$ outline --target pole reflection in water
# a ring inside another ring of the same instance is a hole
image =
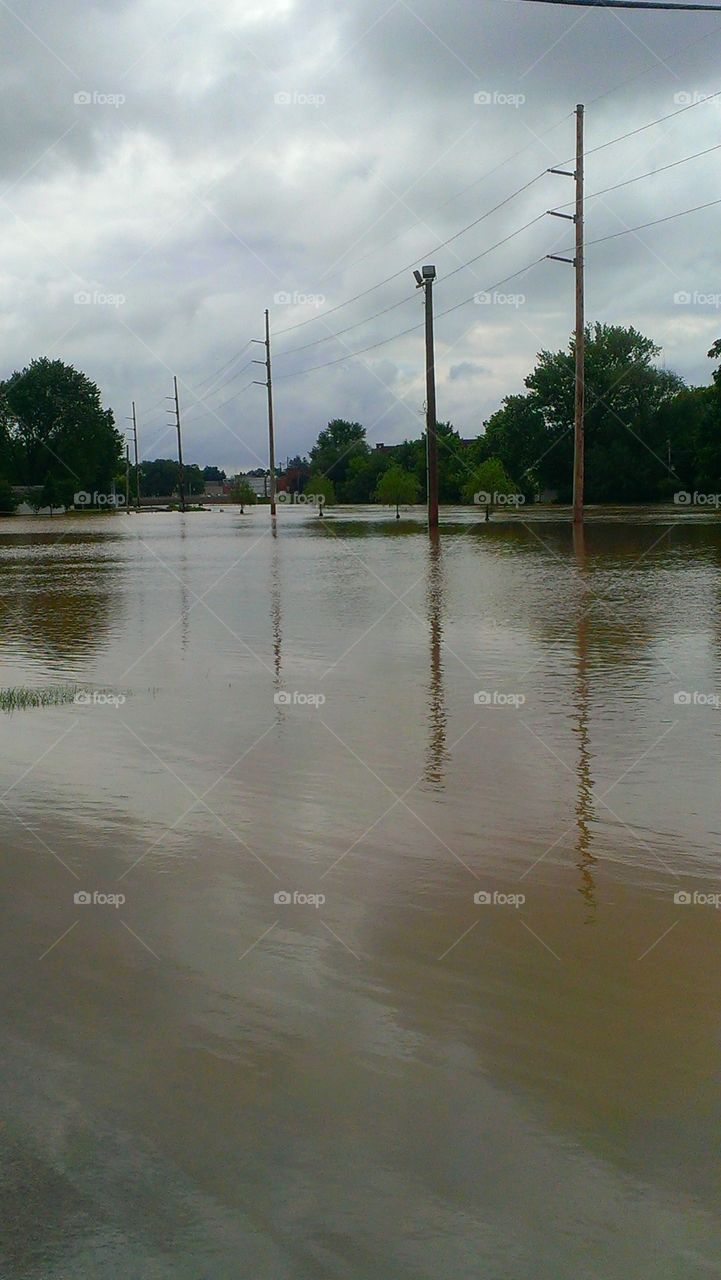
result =
[[[578,760],[577,765],[578,789],[576,807],[577,838],[575,847],[579,858],[577,865],[581,874],[579,891],[585,900],[587,908],[586,923],[595,923],[597,909],[595,880],[593,873],[597,860],[591,853],[591,837],[590,824],[593,819],[593,781],[591,775],[591,759],[589,725],[590,711],[589,677],[588,673],[589,619],[588,614],[592,598],[587,579],[585,532],[583,526],[574,526],[573,533],[575,562],[583,585],[579,600],[576,627],[577,656],[573,700],[576,715],[574,728],[578,741]]]
[[[282,689],[281,661],[282,624],[281,603],[280,562],[280,546],[274,521],[274,526],[272,530],[272,550],[270,572],[270,603],[274,672],[274,685],[277,693]]]
[[[429,736],[424,773],[424,780],[436,789],[442,789],[444,777],[443,769],[446,756],[447,715],[443,682],[442,650],[444,599],[444,580],[440,541],[438,530],[432,530],[429,537],[427,587],[426,595],[430,638],[430,668],[428,714]]]
[[[180,529],[180,538],[181,542],[178,579],[180,586],[181,649],[184,655],[187,651],[188,647],[189,631],[190,592],[188,586],[189,568],[188,564],[187,535],[187,529],[183,518]]]

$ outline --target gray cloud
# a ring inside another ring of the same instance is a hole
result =
[[[259,373],[250,348],[214,382],[208,377],[262,331],[264,307],[271,308],[280,456],[305,450],[329,417],[357,418],[385,442],[418,433],[424,396],[422,313],[409,268],[432,255],[438,270],[436,330],[439,414],[471,436],[508,393],[519,390],[538,350],[565,344],[572,324],[572,270],[543,258],[570,245],[570,225],[546,217],[470,265],[462,267],[547,209],[572,198],[571,182],[542,172],[573,153],[573,106],[586,101],[588,149],[677,109],[675,95],[713,93],[719,25],[711,15],[569,11],[495,0],[467,9],[433,2],[356,3],[336,13],[314,0],[260,3],[213,0],[186,9],[169,0],[68,1],[58,8],[34,0],[1,15],[6,67],[0,87],[5,126],[0,144],[5,287],[3,374],[47,351],[86,369],[121,422],[137,400],[145,448],[160,436],[174,371],[180,378],[189,459],[252,466],[265,454],[265,398],[261,387],[242,388]],[[663,345],[666,362],[692,381],[709,381],[707,350],[721,327],[714,303],[673,301],[679,292],[702,298],[714,292],[717,209],[588,248],[588,318],[635,324]],[[717,197],[714,154],[588,201],[588,241]],[[587,158],[587,191],[592,193],[717,143],[721,107],[704,104]],[[529,189],[442,249],[437,247],[538,174]],[[494,288],[496,300],[479,306],[472,295]],[[124,302],[75,302],[78,292]],[[536,259],[543,259],[516,280],[501,282]],[[153,452],[172,452],[171,434]]]

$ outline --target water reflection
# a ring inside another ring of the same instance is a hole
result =
[[[282,622],[281,599],[280,564],[280,543],[278,539],[274,520],[270,575],[270,607],[273,651],[274,679],[275,691],[279,692],[282,688],[281,662],[282,658]]]
[[[593,781],[591,775],[590,735],[589,731],[590,703],[588,664],[589,634],[589,613],[592,597],[587,575],[585,532],[583,527],[574,527],[573,534],[574,555],[582,588],[579,598],[576,625],[577,656],[573,700],[576,719],[574,730],[578,744],[577,774],[578,788],[575,808],[577,832],[575,848],[579,858],[577,865],[580,872],[580,892],[587,906],[586,923],[595,923],[597,909],[595,881],[593,871],[597,861],[591,852],[591,822],[593,818]]]
[[[446,760],[447,713],[443,681],[442,650],[444,599],[444,582],[441,546],[438,531],[432,531],[429,538],[426,595],[430,643],[430,674],[428,692],[428,712],[429,736],[425,761],[424,780],[438,791],[442,789],[444,777],[444,764]]]

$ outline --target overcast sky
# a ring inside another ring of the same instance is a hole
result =
[[[175,442],[163,415],[175,372],[180,382],[186,461],[249,468],[267,461],[266,392],[248,381],[265,376],[249,339],[263,337],[264,307],[271,309],[279,459],[307,450],[330,417],[361,420],[373,445],[420,434],[424,399],[422,305],[410,270],[428,260],[436,266],[438,416],[473,437],[506,394],[519,391],[539,349],[565,345],[573,323],[573,268],[544,260],[508,283],[497,283],[550,252],[569,250],[573,225],[545,216],[498,248],[495,243],[574,195],[572,180],[543,173],[574,154],[574,104],[586,103],[587,151],[721,88],[721,14],[569,10],[517,0],[476,0],[465,7],[442,0],[355,0],[339,9],[321,0],[131,0],[0,0],[2,49],[2,377],[42,354],[71,362],[97,381],[121,428],[136,399],[145,457],[174,456]],[[662,345],[664,362],[693,383],[710,381],[709,346],[721,331],[720,206],[587,249],[588,319],[635,325]],[[721,150],[587,201],[588,241],[721,197]],[[586,190],[591,193],[721,144],[721,96],[587,157]],[[525,191],[441,249],[437,247],[539,175]],[[413,331],[352,360],[349,355],[409,329]]]

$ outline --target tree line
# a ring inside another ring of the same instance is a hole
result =
[[[657,366],[661,348],[634,328],[596,323],[586,329],[586,500],[591,503],[668,501],[677,491],[721,492],[721,369],[717,363],[709,386],[688,387],[678,375]],[[116,427],[112,411],[103,408],[100,390],[85,374],[59,361],[41,357],[0,384],[0,513],[15,509],[18,488],[32,493],[37,506],[71,506],[77,491],[106,494],[125,485],[125,439]],[[475,438],[464,440],[450,422],[438,422],[439,496],[442,503],[471,502],[479,491],[520,495],[528,503],[542,496],[564,503],[571,499],[574,401],[574,340],[564,350],[540,352],[521,392],[506,397]],[[360,503],[377,502],[398,506],[426,499],[426,452],[424,435],[386,448],[370,446],[361,423],[335,418],[322,429],[308,455],[289,461],[285,476],[290,490],[321,494],[327,502]],[[173,459],[158,459],[140,464],[141,495],[167,498],[178,489],[178,462]],[[187,496],[199,496],[209,480],[224,481],[225,472],[214,466],[184,466]],[[721,338],[707,352],[713,362],[721,361]],[[245,486],[242,499],[252,502],[252,492]]]

